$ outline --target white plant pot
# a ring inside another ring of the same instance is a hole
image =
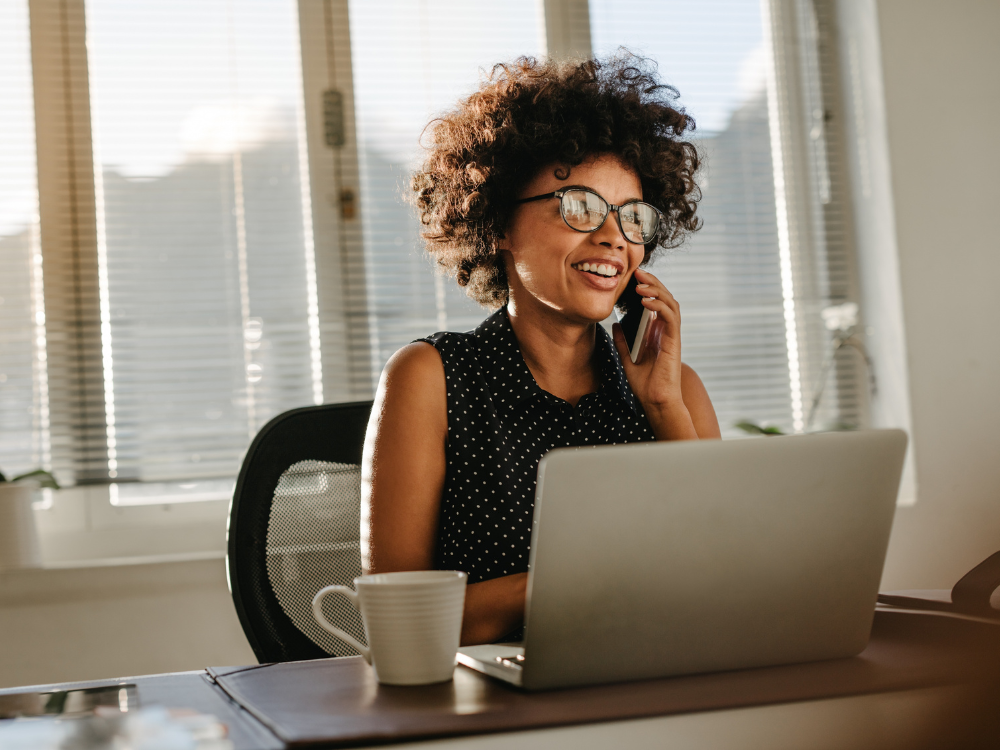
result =
[[[42,560],[32,504],[38,491],[36,486],[29,484],[19,484],[0,482],[0,569],[28,568],[41,567]]]

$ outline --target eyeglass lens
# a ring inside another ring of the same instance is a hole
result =
[[[562,211],[564,219],[572,228],[585,232],[595,232],[603,223],[609,211],[609,205],[602,197],[588,190],[576,189],[564,192],[562,199]],[[619,210],[619,222],[626,239],[637,244],[644,244],[652,241],[658,229],[659,218],[655,209],[648,204],[636,201],[622,206]]]

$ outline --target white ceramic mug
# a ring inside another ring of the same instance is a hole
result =
[[[331,585],[320,590],[312,600],[313,613],[320,626],[352,646],[372,665],[379,682],[396,685],[417,685],[449,681],[453,676],[460,639],[467,575],[459,571],[409,571],[359,576],[353,580],[357,591],[342,585]],[[361,614],[369,646],[364,645],[326,619],[321,610],[322,600],[330,593],[342,593]]]

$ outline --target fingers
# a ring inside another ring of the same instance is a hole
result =
[[[666,288],[660,280],[653,274],[648,271],[641,269],[636,269],[636,279],[640,286],[648,286],[657,288],[663,291],[667,291]]]
[[[626,343],[624,334],[621,327],[617,322],[612,325],[612,332],[613,342],[618,352],[623,365],[626,369],[632,366],[629,349]]]
[[[680,306],[669,290],[652,274],[641,269],[636,272],[639,283],[636,288],[637,292],[643,297],[651,297],[659,299],[663,301],[676,312],[679,319]]]
[[[655,314],[652,319],[647,334],[647,349],[650,351],[659,351],[661,339],[668,327],[661,314]]]
[[[657,313],[657,319],[661,321],[663,325],[663,333],[667,336],[672,338],[679,336],[680,320],[680,314],[679,305],[673,300],[668,301],[654,297],[649,297],[643,296],[642,303],[645,308]]]
[[[681,321],[680,306],[672,294],[653,274],[640,269],[636,271],[636,279],[639,283],[636,290],[641,297],[643,307],[655,313],[647,334],[646,346],[638,364],[658,367],[662,354],[666,354],[665,365],[668,370],[680,367],[680,325]]]

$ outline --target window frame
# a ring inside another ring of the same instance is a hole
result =
[[[114,508],[114,412],[112,378],[102,354],[110,334],[106,261],[102,258],[93,154],[86,45],[85,0],[29,0],[45,308],[45,346],[50,399],[46,440],[52,445],[50,468],[72,479],[77,488],[56,493],[55,509],[79,495]],[[866,292],[857,251],[874,252],[870,239],[855,226],[852,211],[860,213],[861,182],[857,142],[863,137],[869,152],[888,149],[858,121],[858,97],[875,107],[881,91],[858,91],[857,65],[877,66],[877,37],[863,37],[863,61],[844,34],[858,35],[866,19],[835,0],[763,0],[764,28],[769,39],[768,96],[776,191],[782,190],[779,233],[793,407],[800,432],[817,385],[829,338],[816,311],[795,303],[804,296],[821,299],[816,280],[824,276],[824,221],[815,213],[817,178],[809,158],[811,143],[804,77],[807,72],[808,8],[841,29],[818,64],[834,85],[821,87],[824,111],[835,107],[837,114],[825,124],[824,158],[835,162],[845,176],[834,188],[849,236],[846,254],[852,265],[841,297],[861,303],[864,317],[873,294]],[[378,380],[377,330],[365,313],[372,275],[366,263],[358,199],[361,193],[347,0],[297,0],[304,107],[305,150],[314,246],[316,300],[310,300],[311,332],[320,339],[321,361],[313,364],[322,375],[322,399],[328,402],[370,397]],[[543,0],[540,6],[548,55],[555,57],[589,56],[591,45],[588,0]],[[335,144],[328,140],[331,112],[323,106],[325,93],[340,92],[343,138]],[[892,364],[906,355],[896,347],[874,353],[878,367],[896,372],[896,386],[906,389],[906,380]],[[907,395],[874,423],[910,425]],[[836,361],[834,380],[858,379],[857,360]],[[161,523],[150,508],[129,509],[118,506],[115,512],[132,514],[138,524]],[[213,518],[221,512],[225,491],[203,499]],[[141,504],[167,507],[178,499],[167,493]],[[879,274],[880,283],[899,282],[887,260]],[[864,388],[859,412],[865,425],[873,421]],[[884,245],[887,237],[894,243],[894,228],[881,225],[876,229]]]

